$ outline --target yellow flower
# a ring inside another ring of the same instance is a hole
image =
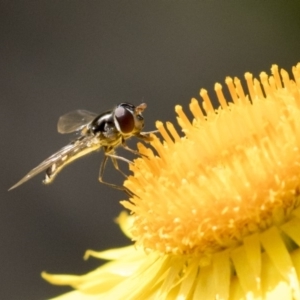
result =
[[[120,202],[132,212],[130,217],[121,215],[119,219],[122,228],[136,242],[134,246],[100,252],[87,251],[86,255],[112,261],[83,276],[42,274],[44,278],[55,284],[67,284],[75,287],[74,291],[56,298],[61,300],[76,299],[206,299],[300,299],[299,278],[300,274],[300,105],[300,63],[293,70],[294,81],[290,79],[286,71],[281,70],[280,75],[276,64],[271,67],[272,76],[260,73],[260,82],[249,73],[245,74],[249,96],[244,90],[239,80],[227,78],[226,83],[233,102],[226,101],[220,84],[214,85],[220,107],[215,111],[205,90],[199,91],[203,101],[202,109],[194,98],[189,106],[194,118],[191,123],[180,106],[176,106],[178,122],[185,136],[180,137],[173,125],[167,122],[165,126],[160,122],[156,122],[163,141],[154,136],[151,145],[155,152],[139,143],[138,147],[143,156],[135,160],[131,168],[133,175],[123,184],[135,194],[130,200]]]

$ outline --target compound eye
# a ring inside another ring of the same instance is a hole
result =
[[[133,113],[129,111],[129,110],[122,106],[118,106],[115,110],[114,117],[115,115],[115,120],[116,120],[119,126],[119,130],[123,133],[131,133],[134,129],[135,125]]]

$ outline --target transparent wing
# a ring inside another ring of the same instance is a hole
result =
[[[99,115],[97,114],[89,111],[83,110],[76,110],[68,113],[60,117],[58,121],[57,128],[59,133],[64,134],[73,132],[81,129],[81,128],[89,123]]]
[[[27,174],[19,181],[8,190],[12,190],[42,172],[55,165],[55,169],[51,175],[52,177],[56,172],[61,169],[66,165],[76,159],[82,156],[100,148],[102,143],[94,142],[94,136],[84,136],[86,137],[81,137],[73,142],[64,147],[54,154],[45,160]]]

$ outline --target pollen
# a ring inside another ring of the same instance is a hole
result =
[[[292,239],[296,234],[286,222],[300,222],[300,213],[295,213],[299,204],[300,176],[300,63],[293,68],[293,80],[284,69],[280,71],[276,65],[272,66],[270,76],[262,72],[257,80],[250,73],[246,73],[244,87],[238,78],[226,78],[225,82],[231,99],[226,99],[221,84],[215,83],[215,92],[220,106],[215,109],[206,90],[200,90],[201,106],[196,99],[192,99],[189,107],[194,119],[188,118],[181,106],[175,106],[180,131],[170,122],[157,122],[156,126],[160,134],[153,137],[150,148],[141,144],[137,145],[142,156],[136,159],[130,168],[133,173],[124,184],[133,194],[129,201],[122,201],[123,206],[130,210],[134,220],[131,229],[131,235],[137,246],[141,246],[148,252],[156,251],[162,254],[188,255],[199,254],[205,265],[205,258],[209,259],[211,255],[225,249],[232,249],[245,243],[248,237],[252,237],[262,232],[266,235],[275,226]]]

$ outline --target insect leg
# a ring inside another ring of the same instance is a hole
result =
[[[152,140],[151,134],[157,133],[160,131],[156,130],[152,130],[154,131],[144,132],[140,132],[137,134],[135,136],[140,139],[144,141],[145,142],[151,142]]]
[[[133,163],[129,160],[125,158],[114,154],[108,153],[106,155],[112,158],[113,158],[124,161],[125,162],[129,164],[131,164]]]
[[[136,155],[141,156],[142,154],[137,151],[133,149],[132,149],[125,144],[125,142],[123,142],[122,145],[123,148],[128,151]]]
[[[132,149],[126,145],[126,144],[124,140],[122,144],[121,144],[124,149],[132,153],[141,157],[142,155],[142,157],[146,157],[147,159],[147,156],[133,149]],[[122,160],[127,161],[128,163],[132,163],[129,161],[128,161],[125,159],[121,157],[116,157]]]
[[[111,156],[110,157],[115,168],[117,170],[126,178],[127,178],[127,176],[119,167],[117,160],[119,157],[114,155],[109,155],[107,156]],[[128,161],[129,164],[131,162],[129,161]],[[125,161],[127,162],[127,160]]]
[[[109,183],[103,180],[103,177],[105,168],[108,158],[112,156],[112,154],[106,153],[100,167],[99,176],[98,180],[102,183],[115,189],[117,189],[123,191],[129,196],[133,196],[133,193],[128,190],[127,188],[123,186],[119,186],[112,183]],[[128,160],[124,159],[123,160],[127,161]],[[120,156],[119,158],[122,159]],[[116,157],[113,158],[116,159]]]

